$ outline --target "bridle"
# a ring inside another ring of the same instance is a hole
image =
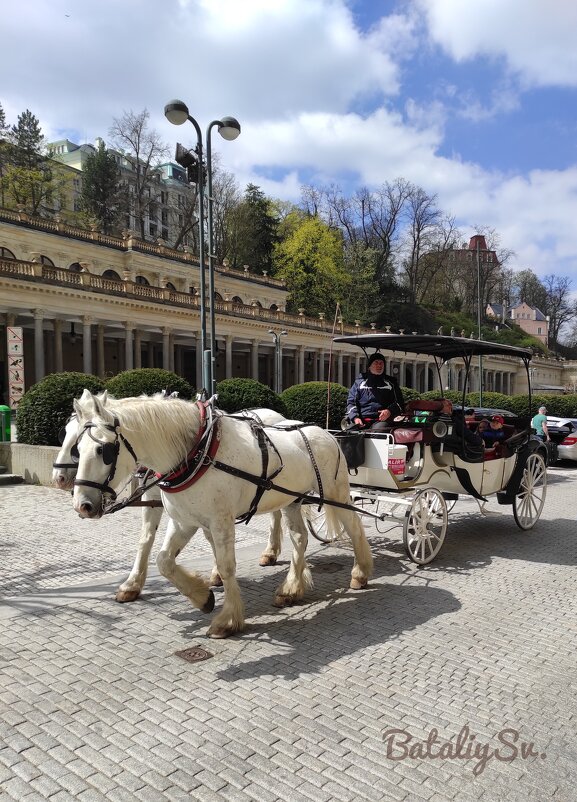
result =
[[[58,437],[61,446],[63,445],[66,438],[66,427],[72,420],[77,418],[76,413],[72,413],[66,422],[66,424],[59,430]],[[77,461],[67,463],[63,462],[61,463],[57,462],[53,462],[52,467],[54,468],[75,469],[77,466]]]
[[[102,459],[104,465],[110,466],[109,472],[103,483],[98,483],[90,480],[74,479],[74,486],[84,486],[94,488],[107,495],[113,500],[117,499],[117,494],[110,485],[115,475],[121,443],[125,446],[137,465],[138,459],[128,440],[118,431],[119,421],[115,416],[113,424],[95,424],[90,421],[85,424],[70,452],[74,467],[78,466],[79,456],[78,444],[85,432],[98,446],[96,452]],[[114,442],[101,441],[94,437],[91,432],[91,428],[103,428],[115,434]]]

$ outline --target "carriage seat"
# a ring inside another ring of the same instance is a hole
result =
[[[408,416],[414,416],[417,411],[427,411],[440,413],[443,405],[443,401],[436,399],[432,400],[426,399],[414,399],[407,402],[405,406],[405,411]]]

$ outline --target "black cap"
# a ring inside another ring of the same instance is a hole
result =
[[[379,352],[375,352],[369,357],[367,365],[368,367],[374,362],[378,360],[382,360],[385,364],[385,357],[380,353]]]

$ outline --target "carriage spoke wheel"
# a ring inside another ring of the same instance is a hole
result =
[[[518,494],[514,497],[513,506],[514,519],[518,527],[524,530],[532,528],[540,517],[545,502],[547,481],[546,466],[545,461],[539,453],[533,453],[528,456],[523,472]]]
[[[445,538],[448,518],[446,501],[441,493],[437,489],[429,488],[417,492],[405,517],[403,528],[403,541],[406,552],[411,560],[420,565],[428,564],[438,555]]]
[[[326,544],[335,543],[338,539],[338,533],[328,531],[324,506],[319,512],[317,507],[311,504],[307,504],[302,507],[304,520],[308,530],[319,542]]]

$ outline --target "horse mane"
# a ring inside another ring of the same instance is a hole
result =
[[[199,413],[196,405],[183,399],[167,397],[160,393],[153,396],[144,396],[120,399],[108,399],[103,405],[104,411],[118,419],[120,429],[131,441],[136,439],[135,435],[140,434],[145,441],[154,440],[155,456],[160,462],[176,465],[185,459],[191,448],[199,428]],[[94,423],[98,422],[100,418],[89,410],[84,403],[81,403],[85,420],[91,416]],[[138,454],[138,446],[133,442],[132,444]]]

